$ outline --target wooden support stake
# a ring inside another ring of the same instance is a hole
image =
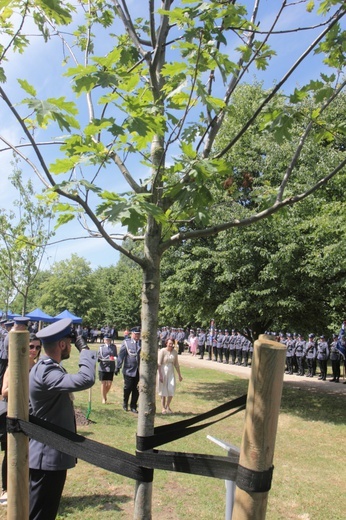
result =
[[[265,335],[261,335],[254,345],[251,374],[249,384],[245,418],[245,422],[240,452],[239,465],[252,471],[260,472],[268,470],[272,467],[280,404],[281,400],[286,352],[286,347],[276,341],[272,341],[272,337]],[[236,489],[232,520],[265,520],[268,492],[248,492],[240,489],[237,485]]]
[[[9,381],[8,404],[8,416],[12,418],[16,418],[28,421],[29,415],[29,391],[28,387],[29,369],[29,333],[26,326],[22,325],[15,325],[9,333]],[[7,437],[8,445],[8,495],[7,520],[23,520],[29,518],[29,488],[28,437],[19,431],[18,433],[8,433]]]

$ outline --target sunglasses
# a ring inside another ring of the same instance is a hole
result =
[[[30,344],[29,347],[30,351],[32,349],[38,350],[37,351],[41,349],[41,346],[38,346]]]

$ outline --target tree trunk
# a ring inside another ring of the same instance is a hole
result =
[[[156,390],[157,356],[158,344],[157,337],[160,279],[160,264],[159,245],[161,233],[160,228],[152,218],[148,225],[145,242],[145,253],[146,264],[143,270],[141,326],[142,347],[141,352],[139,389],[140,395],[137,434],[141,436],[149,436],[153,434],[156,409]],[[152,483],[137,482],[135,492],[134,520],[151,520],[152,516],[151,506],[152,500]]]

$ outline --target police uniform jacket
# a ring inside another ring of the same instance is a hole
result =
[[[4,336],[2,346],[0,353],[0,359],[3,359],[8,360],[8,356],[9,340],[9,336],[7,330],[6,333]]]
[[[315,359],[316,355],[316,352],[315,343],[310,341],[306,343],[306,358],[309,359]]]
[[[304,357],[305,353],[305,343],[307,343],[303,340],[298,340],[296,343],[295,349],[295,353],[296,357]]]
[[[206,340],[206,334],[204,333],[200,333],[198,336],[198,344],[199,346],[203,346],[205,344]]]
[[[318,343],[317,348],[317,359],[320,360],[327,360],[329,356],[329,348],[327,342],[323,341],[322,341]]]
[[[139,368],[140,358],[140,353],[141,347],[139,341],[138,343],[132,339],[125,339],[121,346],[117,360],[117,372],[122,367],[122,371],[125,376],[136,377]]]
[[[292,340],[287,340],[286,343],[287,350],[286,351],[286,357],[293,357],[294,355],[295,346],[295,342]]]
[[[115,362],[117,355],[117,347],[113,344],[106,345],[105,344],[100,346],[98,354],[99,372],[106,372],[110,373],[115,371]]]
[[[244,352],[248,352],[249,350],[251,345],[251,341],[249,340],[245,337],[244,337],[242,341],[242,351]]]
[[[230,350],[235,350],[236,348],[237,336],[234,334],[233,334],[230,336],[229,345]]]
[[[79,360],[79,371],[75,374],[68,374],[61,365],[46,355],[31,369],[29,377],[29,388],[30,408],[33,415],[71,431],[76,432],[76,427],[72,392],[88,389],[94,384],[95,380],[96,352],[89,350],[82,350]],[[47,471],[56,471],[69,469],[75,466],[76,461],[75,457],[61,452],[31,438],[29,452],[29,468]]]
[[[219,333],[217,336],[216,341],[217,339],[217,347],[218,349],[222,348],[223,344],[224,336],[222,333]]]
[[[341,359],[341,354],[337,347],[337,341],[333,341],[330,346],[330,360],[333,361],[340,361]]]

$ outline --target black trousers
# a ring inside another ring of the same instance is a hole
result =
[[[123,396],[124,400],[123,405],[127,407],[131,394],[130,409],[137,409],[137,405],[139,396],[138,386],[139,378],[139,373],[134,377],[124,375],[124,389]]]
[[[341,373],[340,366],[340,361],[338,360],[332,360],[332,367],[333,377],[334,379],[339,380],[340,376],[340,371]]]
[[[53,471],[47,471],[34,469],[30,469],[30,505],[29,520],[55,520],[57,515],[60,501],[66,478],[67,470]]]
[[[297,359],[298,367],[298,374],[303,375],[304,375],[304,358],[301,356],[299,356],[295,359]]]
[[[230,352],[231,360],[231,364],[235,364],[236,360],[236,349],[231,349]]]
[[[326,379],[327,369],[327,360],[318,360],[318,362],[322,379],[324,380]]]

